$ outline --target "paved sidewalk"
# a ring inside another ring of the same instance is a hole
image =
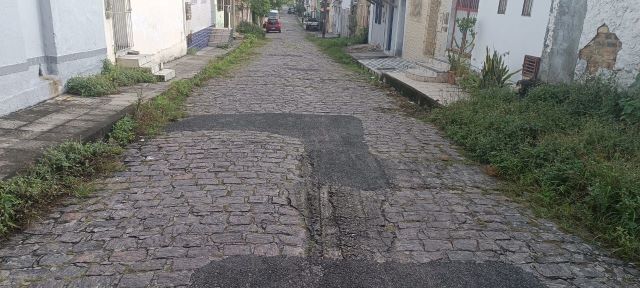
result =
[[[64,94],[31,107],[0,117],[0,179],[4,179],[14,175],[19,171],[34,162],[43,152],[46,148],[57,145],[69,140],[77,140],[81,141],[92,140],[102,136],[109,131],[113,124],[131,110],[140,97],[145,100],[155,97],[169,87],[171,81],[148,84],[140,84],[133,86],[120,88],[120,94],[91,98]],[[225,54],[232,50],[233,46],[228,49],[223,49],[208,47],[199,51],[196,55],[188,55],[166,64],[165,67],[176,70],[176,77],[172,81],[192,77],[205,67],[208,61],[214,58]]]
[[[385,82],[389,84],[416,103],[420,105],[437,106],[445,106],[469,96],[460,87],[446,83],[425,82],[417,81],[406,76],[406,71],[412,69],[424,69],[419,63],[399,57],[389,56],[376,49],[366,49],[368,46],[360,45],[366,51],[352,51],[348,53],[363,66],[380,77]]]

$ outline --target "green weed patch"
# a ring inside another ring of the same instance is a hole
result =
[[[581,84],[561,85],[543,85],[533,89],[524,97],[520,97],[508,89],[499,88],[475,91],[469,99],[433,111],[428,119],[442,128],[450,138],[463,147],[470,157],[493,168],[502,179],[510,180],[510,191],[528,202],[541,216],[555,219],[563,227],[574,232],[581,232],[610,247],[620,256],[635,260],[640,258],[640,127],[634,119],[635,103],[640,97],[640,91],[619,89],[614,85],[598,79],[591,79]]]

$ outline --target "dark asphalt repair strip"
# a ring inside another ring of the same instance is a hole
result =
[[[422,264],[411,264],[387,262],[383,263],[355,260],[329,260],[294,257],[272,257],[236,256],[213,262],[195,272],[192,276],[192,287],[298,287],[302,288],[321,287],[342,287],[346,288],[359,287],[462,287],[466,288],[485,287],[543,287],[533,275],[514,266],[498,262],[473,263],[469,262],[443,262],[439,261]]]
[[[188,118],[172,124],[166,130],[170,132],[177,131],[230,130],[266,132],[301,139],[307,150],[313,167],[312,172],[322,184],[339,185],[370,191],[389,187],[389,182],[379,161],[371,154],[364,140],[364,134],[361,121],[357,118],[352,116],[273,113],[254,114],[205,115]]]

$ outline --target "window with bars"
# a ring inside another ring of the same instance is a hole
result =
[[[507,4],[507,0],[501,0],[499,1],[498,12],[496,13],[501,14],[505,14],[506,12]]]
[[[522,16],[531,16],[531,12],[532,8],[533,0],[524,0],[522,14]]]

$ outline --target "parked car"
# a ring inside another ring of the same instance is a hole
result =
[[[282,26],[280,21],[277,19],[268,19],[266,23],[265,24],[265,28],[267,33],[274,31],[276,31],[279,33],[281,33]]]
[[[320,22],[315,18],[309,18],[304,22],[305,24],[305,30],[310,31],[319,31],[320,27]]]
[[[287,14],[295,14],[295,10],[294,7],[289,7],[287,11]]]

